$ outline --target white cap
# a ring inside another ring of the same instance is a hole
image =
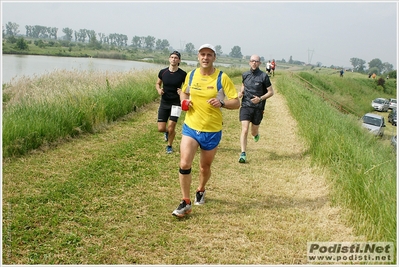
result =
[[[209,48],[210,49],[216,54],[216,50],[214,46],[210,44],[203,44],[203,46],[202,44],[198,50],[198,52],[203,49],[205,48]]]

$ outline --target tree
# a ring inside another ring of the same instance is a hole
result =
[[[195,46],[190,42],[191,43],[186,44],[185,50],[191,57],[192,53],[193,55],[195,51]]]
[[[161,39],[157,39],[155,44],[155,48],[158,50],[162,50],[161,43],[162,42]]]
[[[128,39],[127,35],[121,34],[119,36],[119,41],[120,39],[121,46],[127,46],[127,43]]]
[[[90,39],[88,41],[89,43],[92,42],[92,39],[96,39],[94,40],[97,41],[96,38],[96,34],[94,30],[86,30],[87,37]]]
[[[216,45],[215,47],[216,51],[216,55],[219,56],[221,56],[223,54],[222,50],[221,45]]]
[[[16,48],[17,48],[21,50],[28,50],[28,45],[24,38],[22,36],[20,39],[19,37],[16,43]]]
[[[19,29],[19,25],[15,23],[9,22],[6,25],[6,32],[5,34],[9,36],[16,36],[19,32],[18,27]]]
[[[293,60],[291,55],[288,62],[289,64],[293,64]]]
[[[242,58],[243,56],[241,52],[241,48],[238,46],[234,46],[231,51],[229,55],[234,58]]]
[[[109,34],[108,36],[109,42],[111,45],[115,45],[116,43],[115,39],[116,41],[116,34]]]
[[[169,47],[169,43],[166,39],[160,40],[162,39],[157,39],[156,44],[156,46],[155,44],[157,50],[164,50]]]
[[[26,37],[30,37],[32,34],[32,30],[33,26],[26,25],[25,27],[26,31]]]
[[[51,38],[54,37],[55,40],[57,40],[57,36],[58,28],[54,27],[50,28],[48,28],[49,30],[48,29],[49,33],[49,37]]]
[[[106,35],[103,33],[98,33],[99,41],[100,44],[102,44],[105,40]]]
[[[64,28],[63,27],[62,32],[66,34],[65,35],[64,39],[68,41],[71,41],[72,39],[73,30],[69,28]]]
[[[135,48],[141,48],[142,44],[141,43],[141,37],[137,36],[134,36],[132,39],[132,46]]]
[[[357,58],[351,58],[350,61],[353,67],[353,70],[357,72],[364,72],[365,66],[363,65],[367,62],[365,60]]]
[[[110,40],[112,45],[115,45],[119,47],[126,46],[127,46],[128,37],[125,35],[124,34],[120,34],[114,33],[109,35],[109,40]]]
[[[162,49],[167,49],[170,45],[169,41],[165,39],[163,39],[161,45]]]
[[[383,66],[382,73],[388,73],[392,71],[393,69],[393,65],[387,62],[386,62],[382,64],[384,65]]]
[[[147,36],[147,38],[146,36],[144,40],[145,46],[145,48],[150,49],[154,48],[155,44],[155,37],[151,36]]]
[[[372,73],[378,74],[379,70],[377,67],[371,67],[373,68],[369,68],[368,71],[369,74],[374,74]]]
[[[94,32],[94,35],[93,35],[90,37],[88,47],[95,49],[101,49],[102,47],[102,46],[99,41],[98,42],[95,34]]]
[[[85,42],[87,35],[87,30],[85,29],[80,29],[79,32],[78,36],[79,38],[78,40],[81,42]]]
[[[381,60],[377,58],[376,58],[372,60],[367,64],[369,65],[369,69],[375,68],[379,70],[377,72],[376,74],[378,75],[382,73],[383,69],[383,65]]]

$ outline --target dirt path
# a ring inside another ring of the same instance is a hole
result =
[[[249,136],[248,140],[247,157],[248,163],[239,165],[238,160],[240,151],[239,140],[240,130],[237,123],[238,119],[237,112],[233,111],[224,112],[225,124],[223,138],[214,169],[224,169],[222,178],[218,178],[225,189],[219,192],[221,199],[229,197],[229,193],[234,192],[238,195],[253,196],[253,198],[248,200],[249,206],[259,208],[256,215],[256,223],[265,233],[263,242],[270,245],[272,250],[267,253],[270,257],[268,263],[303,264],[306,257],[304,247],[308,241],[349,241],[360,240],[355,237],[351,228],[345,226],[340,215],[340,208],[332,207],[329,198],[329,191],[325,176],[320,171],[311,167],[310,158],[306,153],[306,146],[297,135],[297,124],[290,114],[284,98],[278,92],[278,84],[274,83],[275,95],[268,100],[264,119],[260,127],[260,141],[256,143]],[[235,176],[239,179],[231,179]]]

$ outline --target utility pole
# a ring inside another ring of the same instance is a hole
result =
[[[310,66],[312,58],[314,51],[315,50],[309,50],[308,48],[308,63]],[[310,53],[311,51],[311,55]]]
[[[185,41],[180,40],[180,52],[184,52],[185,46]]]

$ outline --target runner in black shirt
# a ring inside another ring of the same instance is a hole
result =
[[[161,100],[158,112],[158,131],[164,133],[165,140],[168,144],[165,151],[169,154],[173,152],[172,146],[176,133],[175,129],[178,119],[178,114],[172,114],[172,106],[176,106],[174,110],[180,109],[180,99],[179,95],[181,91],[180,87],[182,86],[186,76],[186,72],[178,67],[181,60],[181,54],[177,51],[173,51],[169,57],[170,66],[161,70],[160,70],[156,84],[156,89],[161,96]]]

